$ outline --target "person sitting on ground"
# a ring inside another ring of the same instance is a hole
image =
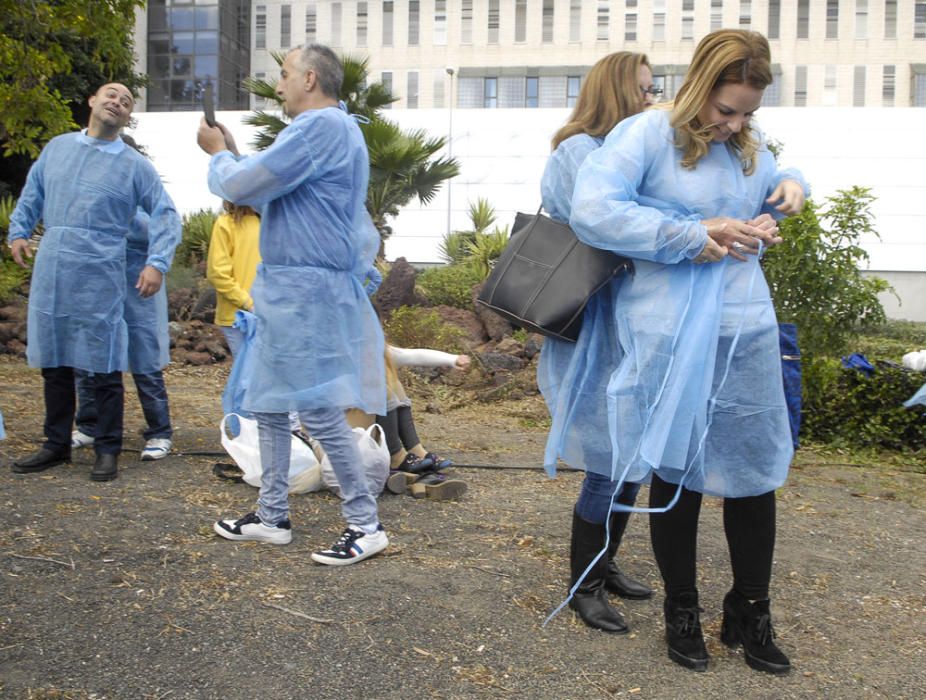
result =
[[[412,414],[411,403],[398,376],[398,366],[453,367],[465,371],[470,366],[470,358],[466,355],[456,355],[428,349],[404,349],[387,344],[385,357],[387,392],[387,412],[385,416],[376,416],[376,422],[383,428],[390,454],[390,477],[387,483],[387,489],[394,493],[405,493],[409,486],[412,495],[417,498],[427,497],[436,500],[445,500],[462,496],[467,487],[462,480],[451,480],[437,472],[452,466],[452,461],[426,450],[419,439]]]

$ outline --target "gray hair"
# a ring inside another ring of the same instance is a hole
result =
[[[311,70],[315,72],[321,92],[330,98],[338,99],[344,76],[343,67],[338,57],[329,47],[315,43],[308,43],[299,48],[299,64],[306,71]]]

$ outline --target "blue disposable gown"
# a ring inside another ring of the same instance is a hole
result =
[[[132,222],[126,245],[126,280],[127,290],[124,313],[128,334],[129,370],[134,373],[149,374],[164,368],[170,362],[170,345],[168,329],[168,310],[166,284],[162,284],[158,292],[147,298],[141,297],[135,287],[140,273],[147,263],[149,241],[148,236],[148,226],[150,218],[144,211],[138,210]]]
[[[655,470],[663,479],[705,493],[733,497],[759,495],[783,484],[793,452],[782,385],[776,321],[768,289],[756,256],[743,263],[726,257],[721,263],[697,265],[690,262],[702,249],[708,237],[700,220],[722,215],[749,220],[765,210],[764,200],[784,177],[801,180],[796,171],[778,171],[771,153],[762,146],[753,175],[745,176],[739,159],[726,145],[715,143],[693,171],[682,167],[666,111],[653,110],[621,122],[579,168],[572,200],[570,224],[583,242],[634,258],[635,272],[612,286],[610,319],[615,335],[599,346],[589,342],[576,372],[563,365],[548,371],[559,380],[548,454],[569,459],[580,450],[584,423],[606,426],[611,445],[611,464],[586,459],[586,468],[616,479],[642,481]],[[595,378],[605,399],[586,400],[595,393],[587,377]],[[619,346],[618,360],[607,356],[614,342]]]
[[[248,157],[236,158],[227,150],[215,155],[210,162],[209,183],[212,192],[234,203],[249,205],[261,211],[260,265],[251,292],[257,318],[251,370],[243,408],[255,412],[277,412],[328,407],[359,408],[371,414],[384,414],[386,400],[383,331],[361,283],[378,250],[380,239],[365,208],[369,168],[368,155],[363,135],[352,117],[336,107],[304,111],[283,131],[269,149]]]
[[[98,140],[77,132],[53,138],[33,165],[10,221],[9,241],[29,237],[40,218],[46,227],[34,263],[29,299],[27,358],[32,367],[70,367],[96,373],[128,370],[128,338],[124,312],[126,296],[126,241],[133,218],[139,207],[151,216],[146,262],[166,275],[181,233],[180,219],[150,162],[119,139],[112,141]]]

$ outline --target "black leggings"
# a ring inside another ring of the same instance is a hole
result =
[[[768,598],[775,539],[776,508],[774,490],[759,496],[723,499],[723,519],[733,574],[733,588],[742,595],[751,600]],[[666,597],[676,597],[683,593],[696,593],[696,559],[697,529],[702,497],[700,493],[683,489],[676,505],[668,513],[650,515],[650,527],[653,550],[665,585]],[[677,485],[665,482],[654,474],[650,488],[650,507],[663,507],[669,503],[677,490]]]
[[[410,406],[400,406],[389,411],[386,416],[376,416],[376,421],[383,429],[390,455],[394,455],[404,448],[408,450],[419,444],[420,440],[417,434]]]

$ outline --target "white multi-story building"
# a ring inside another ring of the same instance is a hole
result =
[[[369,56],[372,79],[384,82],[399,98],[396,108],[444,108],[450,98],[458,108],[566,107],[576,98],[583,75],[602,55],[622,49],[647,53],[668,98],[677,90],[698,39],[721,26],[755,29],[770,38],[776,81],[766,94],[766,106],[926,106],[926,0],[361,0],[290,2],[264,0],[252,3],[251,74],[273,80],[278,69],[271,52],[316,40],[346,54]]]

